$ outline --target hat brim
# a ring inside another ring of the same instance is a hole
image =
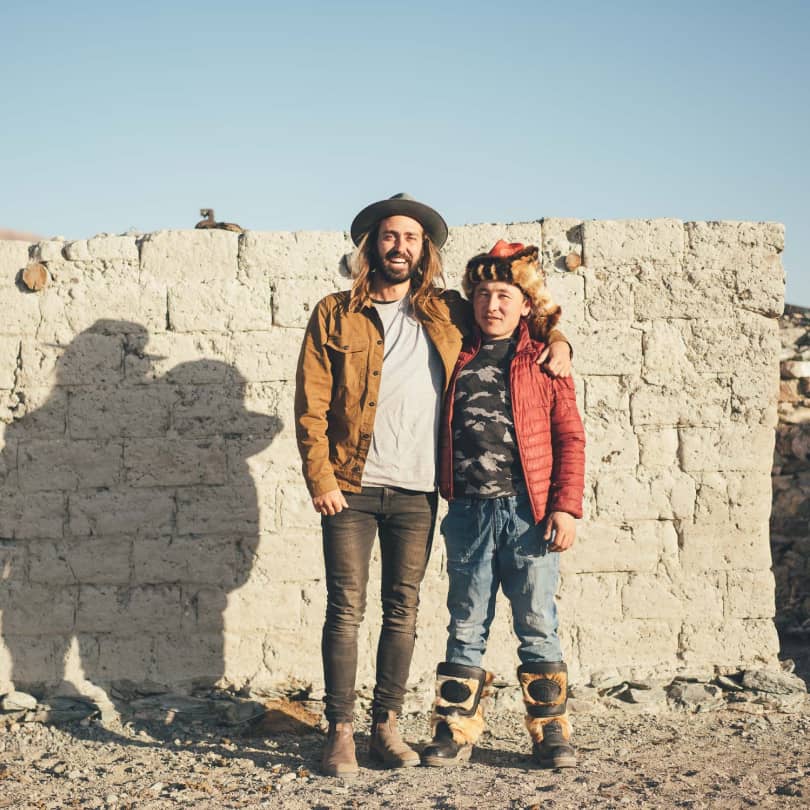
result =
[[[448,226],[439,213],[432,208],[416,200],[398,199],[386,199],[371,204],[362,210],[353,220],[350,231],[353,244],[358,245],[363,235],[369,231],[380,221],[388,217],[400,215],[409,217],[419,222],[432,241],[436,248],[441,248],[447,240],[448,234]]]

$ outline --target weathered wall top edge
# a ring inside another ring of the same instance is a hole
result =
[[[627,227],[632,225],[669,224],[676,224],[686,228],[701,226],[712,228],[745,227],[777,229],[784,233],[785,227],[783,223],[773,220],[686,220],[675,217],[665,217],[610,219],[546,216],[536,218],[501,222],[476,222],[450,226],[451,231],[486,226],[513,226],[560,223],[583,224],[595,224],[608,227],[613,226]],[[166,228],[152,231],[121,233],[100,232],[86,237],[72,238],[57,236],[34,241],[5,239],[0,239],[0,245],[29,246],[52,243],[67,244],[102,239],[129,239],[140,241],[159,235],[169,234],[176,235],[195,233],[209,233],[227,234],[232,232],[213,229],[200,230],[192,228]],[[348,237],[348,230],[303,229],[289,230],[270,230],[245,228],[243,236],[256,235],[264,237],[296,237],[300,235],[312,236],[341,234]]]

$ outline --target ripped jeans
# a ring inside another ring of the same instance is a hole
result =
[[[495,614],[496,596],[500,586],[511,603],[514,629],[519,641],[518,655],[522,664],[562,661],[555,596],[559,580],[559,553],[549,551],[543,538],[544,524],[535,525],[527,495],[491,498],[457,498],[450,502],[449,511],[440,528],[446,543],[449,586],[447,602],[450,616],[445,661],[454,663],[480,667],[485,652],[491,624]]]

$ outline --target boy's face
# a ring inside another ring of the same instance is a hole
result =
[[[473,295],[473,309],[476,322],[484,335],[492,339],[506,338],[512,334],[517,327],[521,317],[530,314],[530,304],[521,289],[515,285],[500,281],[483,281],[476,286]]]

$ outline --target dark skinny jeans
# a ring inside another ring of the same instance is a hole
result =
[[[419,591],[429,557],[436,515],[437,497],[435,492],[415,492],[386,487],[364,487],[360,493],[343,493],[350,507],[335,515],[322,517],[323,543],[327,591],[327,606],[322,638],[322,651],[325,685],[325,715],[330,722],[351,722],[353,715],[358,649],[358,630],[364,616],[369,569],[375,535],[379,534],[381,557],[381,595],[383,616],[377,654],[373,710],[401,710],[414,647]]]

